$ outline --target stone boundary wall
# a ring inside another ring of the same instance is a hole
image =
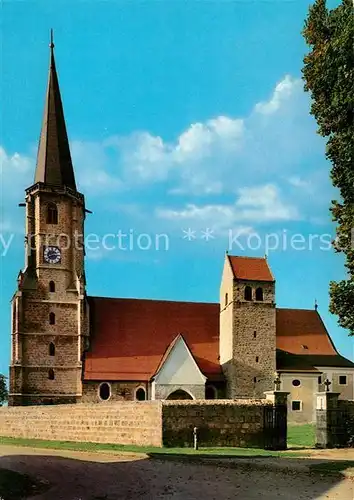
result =
[[[162,420],[161,403],[157,401],[147,401],[143,402],[128,402],[89,404],[59,405],[48,406],[0,407],[0,436],[7,437],[29,438],[49,440],[106,443],[111,443],[127,445],[150,446],[162,447]]]
[[[345,411],[354,416],[354,400],[338,400],[338,406],[340,409]]]
[[[34,439],[103,443],[144,446],[174,446],[189,447],[193,446],[193,429],[197,426],[199,446],[248,447],[263,447],[264,443],[264,407],[270,403],[265,400],[242,400],[205,400],[122,402],[43,406],[9,407],[0,407],[0,436]]]
[[[353,447],[354,443],[354,400],[337,400],[338,394],[329,392],[322,394],[327,394],[327,397],[333,395],[334,396],[330,406],[327,400],[327,409],[319,409],[316,413],[316,443],[318,447],[326,448],[341,447]]]
[[[203,447],[264,447],[264,407],[270,404],[264,400],[253,400],[242,399],[238,400],[218,400],[162,401],[163,446],[189,447],[193,446],[193,429],[197,426],[198,446]]]
[[[354,400],[338,400],[338,406],[340,413],[337,418],[337,421],[339,418],[339,424],[345,427],[348,438],[351,443],[352,447],[354,443]]]

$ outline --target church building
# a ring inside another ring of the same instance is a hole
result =
[[[83,242],[84,226],[86,210],[84,195],[77,190],[54,57],[54,46],[51,42],[49,76],[34,181],[25,193],[25,266],[18,276],[16,291],[12,299],[12,319],[9,405],[61,404],[126,400],[263,398],[265,391],[273,390],[275,377],[280,377],[281,390],[289,392],[289,421],[310,422],[315,419],[315,393],[324,389],[324,382],[346,399],[354,399],[354,364],[338,353],[317,310],[283,309],[276,307],[276,282],[266,258],[225,255],[218,303],[198,303],[87,296],[86,292],[85,251]]]

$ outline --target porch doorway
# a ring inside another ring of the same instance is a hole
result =
[[[180,389],[171,393],[167,398],[167,400],[193,400],[192,396],[188,393],[185,391],[181,389]]]

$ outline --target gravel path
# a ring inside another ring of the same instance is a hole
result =
[[[120,455],[35,449],[10,446],[0,446],[0,467],[6,468],[25,473],[49,482],[51,486],[46,492],[31,498],[35,500],[110,500],[129,499],[222,500],[239,498],[241,500],[261,499],[268,500],[354,500],[354,483],[348,479],[343,480],[327,476],[300,474],[288,474],[249,469],[245,471],[223,467],[147,459],[142,455]]]

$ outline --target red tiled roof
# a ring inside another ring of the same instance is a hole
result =
[[[308,355],[316,354],[323,355],[336,355],[338,354],[331,340],[319,314],[316,310],[284,309],[277,309],[276,314],[277,348],[290,353]]]
[[[178,335],[182,334],[200,369],[209,379],[222,380],[222,372],[219,362],[219,304],[211,303],[196,303],[133,299],[118,299],[89,297],[91,321],[91,347],[85,358],[84,380],[115,380],[148,381],[156,372],[170,350]],[[343,362],[353,364],[338,354],[317,311],[313,310],[285,309],[276,309],[277,349],[283,354],[278,358],[277,365],[279,369],[294,370],[314,370],[313,366],[344,366]]]
[[[321,372],[317,367],[331,367],[354,368],[354,363],[351,361],[338,354],[334,355],[327,355],[317,354],[313,355],[293,354],[277,349],[277,370],[281,372]]]
[[[239,256],[230,256],[229,254],[228,258],[235,278],[244,280],[265,281],[275,281],[270,269],[266,258],[247,257]]]
[[[86,354],[84,376],[84,380],[132,380],[147,381],[154,375],[167,348],[179,333],[182,334],[200,369],[208,378],[221,377],[222,373],[218,358],[219,354],[219,304],[178,302],[132,299],[116,299],[89,297],[92,331],[92,338],[90,351]]]

